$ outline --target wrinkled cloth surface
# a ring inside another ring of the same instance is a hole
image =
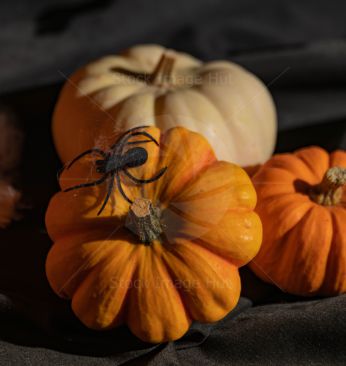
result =
[[[280,129],[344,119],[346,114],[346,27],[344,19],[346,3],[338,0],[327,1],[271,0],[258,1],[254,0],[177,0],[172,3],[152,0],[73,0],[65,1],[53,0],[13,1],[5,0],[0,3],[0,94],[29,87],[64,81],[77,68],[98,57],[118,52],[123,49],[139,43],[156,43],[190,53],[204,60],[227,59],[237,62],[256,74],[267,84],[273,93],[278,106]]]
[[[2,1],[0,5],[0,102],[15,118],[25,137],[23,154],[16,185],[24,193],[22,219],[0,232],[0,365],[202,365],[342,365],[346,363],[346,295],[325,299],[304,299],[283,294],[277,289],[261,282],[247,269],[242,269],[243,295],[236,309],[219,323],[210,325],[195,324],[183,339],[163,345],[149,345],[136,340],[125,327],[103,333],[86,330],[72,314],[69,303],[58,298],[49,288],[44,271],[45,259],[51,244],[44,226],[44,214],[50,197],[58,188],[55,174],[61,166],[55,153],[50,131],[50,119],[57,96],[65,77],[78,67],[99,56],[115,52],[138,43],[158,43],[187,52],[206,60],[217,58],[233,60],[248,68],[263,80],[272,92],[278,109],[279,133],[276,151],[282,152],[313,144],[320,145],[331,151],[338,148],[346,149],[346,27],[344,19],[346,4],[338,1],[275,1],[177,0],[172,2],[109,0],[88,0],[50,1]]]
[[[212,327],[193,327],[182,340],[172,343],[138,348],[134,350],[120,351],[117,342],[125,342],[115,334],[100,337],[81,335],[61,335],[48,341],[42,332],[23,323],[15,329],[22,332],[23,341],[18,346],[7,340],[0,340],[2,364],[15,365],[29,364],[44,365],[148,365],[152,366],[171,365],[269,365],[343,365],[346,361],[344,325],[346,321],[345,307],[346,303],[346,295],[328,299],[251,307],[251,301],[242,298],[234,312]],[[89,355],[80,355],[76,351],[80,352],[83,347],[88,350]],[[132,338],[125,337],[129,345]],[[8,333],[16,333],[12,328]],[[13,327],[8,324],[8,329]]]

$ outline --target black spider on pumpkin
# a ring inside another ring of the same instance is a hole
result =
[[[153,182],[159,179],[166,171],[167,167],[162,168],[155,176],[149,179],[139,179],[130,174],[127,169],[130,168],[138,167],[146,163],[148,158],[148,152],[142,147],[133,147],[124,152],[126,146],[144,143],[152,142],[159,146],[159,143],[148,133],[144,131],[137,131],[148,127],[150,126],[138,126],[127,131],[111,146],[109,152],[106,152],[98,148],[93,148],[85,151],[72,160],[67,166],[66,169],[68,169],[77,161],[86,155],[96,153],[100,155],[104,159],[96,160],[96,172],[104,175],[101,178],[93,182],[81,184],[65,189],[64,192],[99,185],[108,180],[108,188],[106,197],[97,215],[100,215],[107,203],[114,188],[114,184],[116,181],[116,185],[120,193],[131,205],[133,202],[125,193],[122,187],[119,173],[122,172],[131,180],[137,184],[145,184]],[[149,139],[146,140],[128,141],[135,136],[144,136]]]

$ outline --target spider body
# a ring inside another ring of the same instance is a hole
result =
[[[129,168],[133,168],[138,167],[146,163],[148,157],[148,153],[144,148],[140,147],[135,147],[130,149],[123,154],[116,155],[108,154],[106,158],[101,160],[96,160],[96,171],[101,174],[111,174],[114,172],[120,171]]]
[[[98,215],[102,212],[107,203],[114,188],[115,183],[121,195],[130,203],[133,203],[125,193],[123,189],[120,174],[122,171],[134,184],[147,184],[158,180],[165,172],[167,167],[162,168],[155,176],[149,179],[140,179],[133,176],[127,169],[130,168],[140,167],[146,163],[148,159],[148,154],[145,148],[141,147],[134,147],[124,150],[128,146],[152,142],[159,146],[158,142],[149,134],[143,130],[146,126],[140,126],[129,130],[120,137],[115,144],[111,146],[110,151],[106,152],[98,148],[90,149],[80,154],[67,165],[67,170],[77,161],[83,157],[90,154],[98,154],[102,159],[95,160],[96,172],[103,176],[96,181],[77,185],[63,190],[66,192],[77,189],[99,185],[107,181],[108,185],[107,195],[98,213]],[[134,136],[143,136],[148,139],[129,141]]]

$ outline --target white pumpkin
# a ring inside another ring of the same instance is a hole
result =
[[[53,119],[53,135],[58,154],[63,162],[67,162],[86,149],[99,145],[103,138],[109,138],[117,133],[139,125],[155,125],[164,130],[179,124],[204,135],[213,147],[218,159],[234,162],[242,166],[249,166],[264,162],[271,156],[276,140],[276,112],[271,96],[263,83],[252,74],[234,63],[223,61],[204,63],[186,54],[165,49],[157,45],[140,45],[129,49],[120,55],[104,57],[80,69],[66,81],[56,106]]]

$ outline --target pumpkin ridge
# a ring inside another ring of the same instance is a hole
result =
[[[326,263],[326,268],[325,273],[329,273],[330,269],[329,268],[331,259],[333,252],[333,243],[335,234],[332,234],[332,236],[330,246]],[[331,214],[332,231],[333,233],[337,232],[337,224],[336,220],[337,220],[333,211],[331,210],[329,210],[330,216]],[[324,288],[326,284],[326,280],[328,279],[328,276],[324,276],[324,278],[322,282],[320,287],[319,287],[318,291],[323,291]],[[336,275],[335,271],[333,274],[334,280],[333,282],[335,283],[335,273]]]
[[[242,213],[253,212],[254,210],[253,208],[249,207],[240,206],[238,207],[232,207],[228,208],[227,212],[234,213]],[[256,206],[257,208],[257,205]]]
[[[279,168],[270,166],[270,167],[263,166],[255,175],[252,179],[252,181],[255,187],[257,195],[261,197],[262,201],[266,200],[273,197],[277,197],[280,195],[293,194],[297,194],[295,185],[296,177],[291,172],[284,169]],[[269,190],[266,188],[268,187],[267,182],[270,181]]]
[[[331,251],[331,247],[333,239],[333,233],[331,229],[331,236],[329,242],[326,246],[327,248],[328,246],[327,260],[326,258],[325,264],[322,270],[319,268],[319,273],[323,270],[323,274],[320,274],[321,278],[320,285],[311,292],[311,294],[313,294],[317,292],[322,286],[324,281],[326,270],[327,272],[328,258],[329,256]],[[314,205],[309,213],[309,215],[313,215],[313,212],[315,212],[315,210],[323,210],[322,206]],[[306,217],[304,222],[299,222],[297,228],[299,228],[301,232],[304,228],[305,221],[309,219]],[[324,210],[327,214],[330,219],[331,224],[333,227],[333,221],[329,211],[328,210]],[[315,243],[311,244],[315,246]],[[303,240],[304,241],[305,237]]]
[[[190,319],[191,323],[196,320],[193,315],[188,306],[188,300],[186,299],[186,295],[181,287],[182,286],[179,286],[175,285],[176,290],[179,295],[180,299],[185,311],[187,317]],[[171,270],[165,262],[165,264],[166,268],[173,282],[178,282],[180,279],[176,276],[174,274]]]
[[[172,284],[172,288],[174,288],[175,293],[179,299],[180,299],[182,308],[183,308],[184,314],[190,325],[191,323],[191,318],[190,314],[187,310],[186,304],[181,296],[181,295],[176,286],[172,280],[173,279],[170,274],[168,270],[167,271],[167,266],[163,263],[162,263],[159,265],[160,269],[162,278],[164,272],[166,277]],[[156,257],[158,258],[159,256],[157,252],[154,252]],[[183,334],[185,334],[186,333],[188,329],[185,329]],[[166,335],[166,339],[169,338],[167,333]],[[162,256],[159,257],[162,258]],[[158,261],[157,261],[158,263],[160,262]]]
[[[222,161],[216,160],[211,162],[203,167],[196,174],[192,176],[190,180],[186,182],[180,191],[175,194],[170,201],[173,203],[181,203],[197,201],[202,199],[208,198],[214,194],[231,189],[233,192],[235,186],[238,190],[239,187],[253,187],[251,180],[245,172],[244,173],[246,176],[246,181],[237,182],[232,180],[229,182],[222,185],[219,185],[215,188],[197,192],[192,194],[189,194],[188,197],[181,198],[181,195],[187,195],[185,190],[190,188],[193,184],[198,183],[198,180],[202,178],[204,173],[213,168],[222,165],[223,168],[227,168],[231,167],[235,168],[239,171],[241,168],[234,164]],[[238,208],[241,208],[240,202]],[[235,175],[237,173],[231,172]],[[243,208],[248,208],[247,206]]]
[[[126,292],[123,298],[123,300],[119,308],[118,314],[120,315],[121,322],[115,318],[118,316],[114,317],[112,322],[110,323],[109,328],[114,327],[114,323],[119,324],[123,324],[127,312],[126,304],[128,300],[129,296],[130,289],[131,288],[127,287]],[[128,277],[130,284],[133,279],[134,274],[138,265],[138,256],[139,256],[137,248],[132,248],[130,253],[127,256],[129,261],[129,259],[134,256],[137,257],[135,263],[132,268],[131,273],[129,273]],[[103,306],[107,308],[112,300],[112,295]],[[112,261],[110,261],[108,265],[111,266]],[[113,258],[113,262],[114,260],[116,258]]]
[[[259,202],[257,206],[258,207],[262,206],[264,207],[268,206],[274,202],[281,198],[288,198],[290,195],[292,199],[297,198],[299,197],[300,201],[299,203],[308,203],[312,205],[314,204],[309,198],[307,195],[297,192],[288,192],[286,193],[281,193],[277,194],[267,197]]]
[[[73,237],[78,238],[81,232],[81,228],[68,228],[70,229],[68,232],[62,233],[57,237],[54,238],[55,242],[55,243],[65,239],[66,238]],[[89,225],[91,224],[91,229],[87,230],[91,235],[95,234],[95,240],[102,240],[103,237],[104,239],[104,231],[101,231],[95,227],[92,226],[92,223],[96,221],[97,220],[90,220],[88,227],[90,227]],[[114,229],[114,224],[112,228],[111,224],[109,228],[110,230]],[[120,228],[123,225],[119,225]],[[96,233],[100,233],[97,236]]]
[[[212,298],[216,303],[223,311],[225,316],[228,311],[225,311],[225,307],[226,305],[224,299],[221,300],[220,296],[216,296],[212,291],[208,291],[208,286],[202,282],[198,286],[203,286],[204,290],[212,294]],[[189,268],[189,271],[191,271],[196,274],[198,278],[198,273],[194,270],[192,271],[192,267],[188,267],[188,262],[184,258],[180,252],[178,252],[174,247],[170,252],[173,256],[179,260],[184,266]],[[220,261],[225,263],[228,266],[234,267],[237,271],[237,266],[233,265],[220,256],[213,253],[206,248],[198,245],[192,241],[187,241],[190,243],[189,247],[193,247],[195,245],[210,253],[213,256],[217,257]],[[220,276],[219,272],[210,266],[209,265],[209,270],[212,271],[213,275],[217,278],[224,284],[226,284],[222,276]],[[203,258],[198,252],[193,254],[205,262],[205,258]],[[177,281],[182,279],[175,275]],[[198,321],[204,321],[194,317],[192,317]],[[183,297],[187,296],[185,290]],[[169,262],[166,260],[167,265],[169,266]],[[182,246],[186,246],[185,242]]]
[[[108,73],[103,75],[101,74],[96,75],[88,76],[83,79],[77,83],[79,95],[81,97],[87,97],[99,99],[102,95],[107,93],[107,91],[113,88],[122,87],[124,86],[124,84],[116,83],[114,79],[111,79],[113,75],[110,73]],[[133,83],[132,85],[138,88],[142,87],[140,83],[137,84]],[[96,85],[90,88],[88,84],[93,84],[94,81]],[[105,79],[103,83],[101,79],[100,75]],[[110,107],[105,108],[109,109]],[[97,86],[97,82],[99,82],[98,84]]]
[[[267,263],[266,268],[267,269],[263,269],[262,262],[260,265],[257,260],[256,261],[257,256],[250,262],[250,266],[252,271],[260,278],[264,281],[272,284],[276,286],[283,292],[288,292],[284,284],[278,284],[276,279],[275,266],[273,269],[273,263],[275,264],[277,262],[276,258],[272,259],[273,255],[273,251],[276,255],[276,257],[280,257],[279,255],[283,245],[288,246],[289,244],[287,239],[293,230],[294,230],[295,226],[293,226],[286,232],[281,236],[273,242],[269,244],[263,240],[262,243],[261,250],[258,254],[259,257],[264,255],[262,249],[266,251],[270,248],[269,256],[272,262]],[[267,254],[268,257],[268,251]]]
[[[136,264],[133,269],[130,280],[131,285],[128,289],[124,298],[123,306],[124,304],[123,313],[123,323],[129,326],[129,318],[130,308],[128,304],[129,304],[131,296],[131,291],[133,291],[133,285],[135,281],[133,280],[136,278],[138,271],[141,254],[140,251],[139,247],[137,251],[137,259]]]
[[[77,279],[79,279],[77,283],[73,285],[73,294],[79,286],[93,269],[101,263],[102,265],[107,259],[107,257],[103,257],[96,263],[92,266],[88,268],[89,264],[91,263],[91,259],[97,258],[98,251],[93,252],[91,257],[87,263],[83,263],[83,265],[73,272],[63,284],[58,287],[52,285],[53,284],[53,280],[49,274],[48,267],[51,268],[52,265],[49,260],[51,255],[56,255],[53,249],[58,250],[58,246],[62,246],[60,240],[56,241],[48,254],[46,264],[46,271],[48,280],[57,293],[61,296],[69,298],[71,297],[64,289],[69,286]],[[82,242],[74,246],[80,246],[82,246],[86,243]],[[72,248],[71,252],[73,253],[76,249]],[[101,249],[98,250],[101,251]]]
[[[269,170],[273,170],[284,171],[286,173],[291,175],[291,176],[296,178],[297,177],[296,174],[291,171],[283,166],[273,164],[266,167],[268,171]]]
[[[227,260],[228,260],[238,268],[248,264],[253,257],[259,252],[262,240],[263,232],[262,224],[259,215],[253,211],[246,211],[241,213],[238,211],[234,213],[229,211],[222,221],[216,225],[214,229],[203,235],[199,239],[212,251],[214,250],[220,253],[218,255]],[[240,221],[232,227],[224,226],[229,221],[236,220],[237,216]],[[260,236],[258,237],[254,234],[260,232]],[[228,240],[224,240],[224,238],[229,238]]]
[[[201,85],[196,85],[192,88],[195,90],[201,95],[203,95],[209,102],[219,113],[221,115],[222,119],[226,121],[228,120],[228,116],[221,110],[215,102],[214,97],[213,98],[202,89],[203,88],[203,84]],[[233,136],[233,132],[229,135]],[[206,72],[208,73],[211,71],[209,70]],[[213,71],[214,73],[214,70]],[[234,133],[234,130],[233,131]]]
[[[185,155],[190,154],[194,147],[189,141],[192,134],[205,142],[209,149],[206,154],[200,157],[199,164],[195,164],[192,175],[188,169],[184,174],[179,176],[177,175],[171,178],[173,179],[164,185],[166,186],[160,186],[159,192],[155,192],[157,197],[162,197],[163,191],[167,190],[167,187],[173,187],[176,185],[176,181],[179,180],[179,185],[174,189],[173,193],[170,192],[171,196],[164,201],[173,201],[176,196],[181,192],[183,188],[197,177],[206,169],[217,161],[213,151],[207,141],[204,137],[197,133],[180,126],[179,126],[168,129],[163,135],[162,145],[165,152],[165,146],[167,139],[170,135],[171,131],[179,131],[180,135],[180,145],[184,146],[185,150]],[[163,159],[159,159],[160,165],[164,165]],[[177,160],[176,156],[173,161]],[[161,202],[164,204],[167,202]]]
[[[289,175],[293,178],[293,182],[298,179],[302,179],[302,176],[298,176],[295,172],[293,172],[288,168],[284,167],[285,162],[279,162],[283,165],[278,164],[278,161],[273,161],[273,163],[267,167],[265,167],[267,172],[268,171],[272,171],[274,170],[280,172],[280,171],[285,173]],[[281,183],[286,184],[291,184],[291,182],[287,176],[282,176],[280,180]],[[303,163],[309,171],[309,167],[306,166],[302,160],[302,165]],[[301,160],[297,157],[296,156],[297,160]],[[257,174],[256,174],[254,179],[256,179]],[[259,175],[261,175],[261,172],[259,172]]]
[[[283,239],[285,236],[287,234],[297,225],[301,223],[301,219],[302,221],[306,215],[314,208],[314,204],[309,202],[306,204],[309,204],[309,207],[306,208],[306,210],[302,216],[298,220],[295,224],[292,224],[292,227],[283,233],[279,236],[277,238],[275,242],[276,242],[281,238]],[[265,207],[264,202],[261,202],[261,207]],[[263,239],[262,245],[263,247],[265,243]],[[256,211],[260,210],[259,206],[257,210],[256,208]],[[276,200],[274,199],[273,199],[274,201]]]
[[[135,111],[137,111],[139,102],[137,101],[141,98],[146,97],[151,99],[154,104],[155,97],[152,91],[148,90],[145,92],[139,90],[133,94],[131,94],[115,104],[111,107],[107,108],[107,112],[106,117],[104,121],[106,122],[110,120],[112,130],[117,129],[116,133],[119,132],[124,131],[124,125],[130,120],[132,121],[131,128],[135,126],[146,125],[152,125],[151,121],[152,117],[151,113],[145,113],[144,117],[143,119],[143,115],[139,117],[137,115],[134,122],[133,112],[131,114],[123,112],[131,106],[132,108],[137,103]],[[117,114],[116,120],[112,115]],[[104,130],[103,135],[106,134]],[[125,113],[126,117],[123,117]]]
[[[106,105],[105,101],[101,102],[100,100],[102,100],[105,95],[109,92],[113,90],[114,91],[118,88],[123,88],[123,86],[121,85],[112,85],[106,88],[100,88],[100,90],[99,90],[87,95],[91,98],[99,105],[101,105],[106,111],[110,111],[115,110],[120,107],[120,105],[133,97],[138,95],[142,89],[143,88],[139,85],[136,91],[132,90],[128,90],[128,92],[124,94],[121,98],[116,100],[116,101]],[[115,99],[114,97],[111,99]]]
[[[111,68],[116,67],[129,68],[129,63],[132,64],[130,68],[134,68],[138,67],[137,61],[128,56],[123,54],[118,54],[116,55],[106,55],[102,57],[98,60],[94,60],[85,67],[87,74],[95,76],[101,75],[110,70]]]
[[[183,199],[179,199],[179,196],[175,198],[174,202],[186,202],[195,201],[201,199],[208,198],[214,194],[217,193],[225,191],[230,188],[234,186],[234,182],[229,182],[222,185],[220,185],[212,189],[206,190],[202,192],[198,192],[194,194],[189,195],[188,197]],[[200,179],[203,174],[206,170],[210,168],[214,165],[218,165],[221,161],[214,161],[214,162],[200,170],[198,173],[187,182],[185,188],[194,183],[199,179]],[[240,184],[245,186],[245,182],[244,184]],[[181,193],[183,192],[178,192]]]
[[[183,291],[180,287],[175,284],[174,286],[176,290],[179,295],[183,305],[186,313],[189,319],[194,320],[194,319],[189,308],[187,304],[188,303],[185,297],[185,295]],[[180,279],[175,276],[172,270],[169,265],[169,261],[167,259],[165,253],[162,257],[162,261],[163,260],[165,265],[165,269],[167,272],[169,276],[172,281],[172,283],[174,283],[180,280]]]
[[[213,108],[213,109],[217,111],[221,118],[225,121],[227,121],[229,119],[226,115],[226,114],[222,112],[213,99],[208,95],[207,96],[203,90],[202,91],[200,86],[196,85],[193,89],[195,90],[207,100],[208,100],[209,106],[210,104]],[[233,147],[235,144],[235,140],[234,136],[236,136],[236,128],[231,124],[228,125],[228,126],[232,131],[230,134],[229,132],[227,138],[231,140],[230,143]]]
[[[160,118],[160,117],[165,114],[162,111],[162,99],[164,99],[164,97],[163,95],[159,95],[154,98],[154,99],[153,113],[154,125],[158,127],[160,130],[164,130],[163,122],[164,124],[164,122],[162,118]],[[160,135],[161,139],[162,137],[162,132]]]
[[[115,229],[114,228],[114,223],[111,216],[107,217],[101,217],[103,221],[102,224],[105,228],[110,230],[106,234],[105,230],[101,231],[97,228],[100,223],[100,218],[88,218],[84,219],[82,227],[78,227],[74,228],[69,227],[67,232],[63,233],[60,232],[58,236],[54,237],[54,240],[57,241],[64,239],[71,236],[78,236],[83,229],[88,228],[88,232],[90,230],[91,233],[95,233],[99,232],[99,239],[97,240],[107,239]],[[119,223],[116,232],[123,227],[123,222],[125,222],[126,214],[118,223]]]
[[[209,222],[201,220],[194,216],[181,210],[178,208],[172,205],[169,205],[167,209],[171,210],[174,213],[190,222],[191,222],[194,224],[199,225],[203,227],[208,227],[212,228],[212,224],[209,223]]]
[[[281,193],[270,196],[265,198],[259,203],[257,207],[261,206],[265,207],[281,198],[287,197],[288,196],[292,196],[292,200],[293,198],[297,198],[299,197],[301,201],[300,203],[311,203],[311,205],[315,204],[309,199],[308,195],[298,192],[288,192],[286,193]]]
[[[224,121],[228,121],[229,119],[217,106],[213,99],[209,98],[201,89],[198,85],[196,85],[189,90],[195,92],[203,99],[203,103],[208,105],[211,109],[212,108],[214,113],[219,116],[220,120]],[[230,146],[236,146],[236,142],[235,138],[236,134],[236,127],[231,124],[227,124],[227,128],[223,129],[222,136],[222,138],[227,140],[227,145]],[[232,162],[239,159],[238,155],[232,159]],[[213,146],[214,150],[216,150],[216,146]],[[235,152],[235,156],[240,154]],[[228,149],[232,149],[229,146]],[[227,160],[225,159],[220,159],[223,160]],[[232,132],[229,131],[232,130]]]
[[[167,265],[165,253],[163,253],[160,258],[163,259],[164,263],[164,264],[161,269],[165,271],[167,276],[171,282],[172,284],[173,282],[174,286],[175,289],[182,302],[185,312],[187,316],[191,321],[192,317],[189,310],[186,302],[181,292],[178,287],[174,284],[175,282],[176,279],[174,275],[169,266],[170,265]],[[164,248],[164,251],[168,249],[166,248]],[[158,255],[157,252],[156,255]]]
[[[77,316],[78,312],[75,308],[74,304],[77,300],[78,295],[80,295],[80,291],[85,283],[91,278],[102,276],[102,273],[108,272],[106,270],[112,268],[115,261],[120,262],[124,266],[126,262],[122,259],[127,257],[128,261],[130,257],[136,256],[137,260],[132,265],[131,273],[129,275],[129,280],[131,280],[134,272],[138,264],[138,253],[136,253],[138,248],[134,247],[135,248],[131,248],[129,254],[127,248],[122,248],[121,259],[119,256],[119,251],[115,254],[106,257],[89,271],[82,280],[80,284],[75,288],[72,298],[71,298],[73,310]],[[99,303],[99,307],[98,311],[102,313],[109,313],[109,306],[112,300],[112,296],[107,295],[105,303],[104,301],[107,291],[107,287],[112,285],[112,283],[108,284],[110,285],[106,285],[98,295],[103,300]],[[108,327],[101,326],[102,329],[106,329],[111,327],[114,322],[118,324],[124,323],[124,319],[119,323],[119,319],[116,319],[118,314],[122,314],[127,296],[130,289],[127,286],[126,292],[119,307],[118,313],[114,315],[113,320],[109,322]],[[102,323],[102,319],[99,312],[95,318],[96,323]],[[103,309],[107,310],[101,310],[100,306]],[[96,329],[100,328],[97,325]],[[83,302],[86,300],[84,298]]]
[[[261,249],[261,257],[267,249],[272,248],[272,250],[268,255],[268,251],[266,255],[272,258],[270,263],[264,266],[256,261],[256,256],[250,264],[251,269],[264,281],[275,285],[283,291],[298,295],[300,294],[300,290],[291,290],[289,283],[287,286],[287,278],[282,277],[282,272],[278,271],[277,260],[273,256],[273,251],[282,263],[282,255],[284,255],[291,249],[289,249],[292,244],[291,240],[289,239],[293,232],[298,231],[299,234],[303,229],[303,225],[307,218],[316,207],[316,205],[312,205],[300,220],[291,228],[281,236],[277,238],[274,242],[268,243],[268,241],[263,241]],[[317,288],[313,292],[309,293],[309,296],[316,294]],[[297,256],[298,248],[294,255]],[[326,263],[325,270],[327,269],[327,261]],[[329,253],[331,244],[330,242],[329,249]],[[323,282],[322,280],[320,286],[321,286]]]
[[[188,97],[189,93],[193,95],[198,95],[198,98],[203,98],[203,102],[201,103],[207,103],[211,104],[211,103],[202,92],[197,92],[197,89],[194,87],[190,88],[182,89],[174,93],[177,95],[180,91],[180,93],[185,94],[185,98],[181,98],[179,108],[180,106],[180,110],[182,109],[184,110],[179,112],[180,117],[181,116],[186,116],[189,120],[193,120],[194,123],[197,119],[195,116],[196,112],[197,113],[195,109],[191,107],[187,100],[187,95]],[[195,126],[191,127],[190,125],[189,128],[193,131],[195,131]],[[219,114],[222,118],[222,116],[220,112],[216,113]]]
[[[234,259],[216,250],[218,249],[213,246],[208,244],[205,239],[201,238],[197,238],[190,241],[199,246],[216,256],[220,257],[221,258],[237,268],[239,268],[239,266]]]
[[[147,292],[148,280],[150,286],[154,286],[158,284],[169,291],[173,291],[180,303],[183,314],[179,314],[189,323],[185,328],[184,324],[175,325],[176,327],[173,331],[176,332],[178,328],[179,337],[186,333],[192,320],[186,312],[180,295],[173,283],[169,282],[171,279],[165,265],[161,260],[163,250],[161,245],[151,247],[141,247],[140,259],[133,277],[135,281],[139,281],[139,288],[132,286],[130,290],[129,296],[132,300],[137,299],[141,294],[146,302],[156,296],[153,293],[149,298]],[[142,309],[143,316],[149,316],[152,327],[156,323],[157,328],[149,334],[147,329],[142,326],[138,326],[138,318],[136,318],[137,311],[135,311],[134,302],[133,300],[127,314],[127,324],[129,328],[137,337],[150,342],[157,342],[154,337],[162,339],[161,343],[172,338],[172,330],[164,320],[163,317],[171,315],[162,312],[162,304],[159,309],[155,309],[147,313]],[[176,311],[177,309],[175,300],[166,298],[167,303],[167,307]],[[155,300],[153,304],[142,303],[143,308],[155,304]],[[150,284],[152,280],[162,282]],[[157,310],[159,310],[159,316],[156,315]],[[142,285],[145,290],[140,290]],[[178,314],[172,314],[174,318]],[[168,318],[171,323],[172,318]],[[159,330],[160,334],[156,335]]]
[[[330,268],[334,267],[333,259],[339,257],[339,252],[336,250],[340,250],[340,245],[335,249],[335,244],[333,245],[334,241],[336,241],[338,236],[342,236],[344,234],[340,232],[340,220],[337,216],[337,211],[342,210],[345,214],[346,218],[346,213],[344,208],[339,207],[336,209],[329,209],[332,219],[333,231],[333,235],[331,243],[331,247],[329,253],[327,262],[327,266],[326,266],[328,274],[324,279],[323,283],[320,289],[321,295],[331,296],[336,293],[341,293],[346,291],[346,285],[342,283],[342,279],[340,282],[340,276],[337,276],[338,267],[331,272]],[[335,286],[331,291],[328,287],[328,282],[332,281],[333,285],[338,287],[335,290]],[[346,263],[346,259],[345,254],[340,254],[343,258],[343,262]]]
[[[221,185],[213,189],[206,191],[202,192],[198,192],[187,197],[183,199],[177,199],[173,202],[177,202],[180,203],[185,202],[198,201],[198,200],[212,197],[215,193],[221,193],[228,189],[233,187],[233,182],[231,182],[223,185]],[[196,178],[192,180],[187,183],[192,183],[200,177],[193,177]],[[203,174],[203,170],[201,173]]]
[[[316,180],[321,180],[322,178],[316,171],[316,166],[312,165],[305,155],[304,153],[306,150],[306,148],[302,148],[297,151],[298,154],[299,152],[299,155],[296,155],[300,160],[304,162],[304,163],[311,172],[316,178]],[[316,149],[320,153],[327,156],[328,160],[328,166],[330,166],[331,159],[330,158],[329,154],[328,154],[321,148],[317,146],[313,146],[310,148]]]
[[[214,111],[219,115],[221,119],[225,120],[225,116],[217,107],[213,100],[212,100],[208,98],[207,97],[199,87],[198,85],[194,85],[190,90],[195,92],[198,94],[204,99],[204,103],[209,103],[210,106],[212,106]],[[233,139],[233,134],[229,134],[228,138],[229,137]]]

